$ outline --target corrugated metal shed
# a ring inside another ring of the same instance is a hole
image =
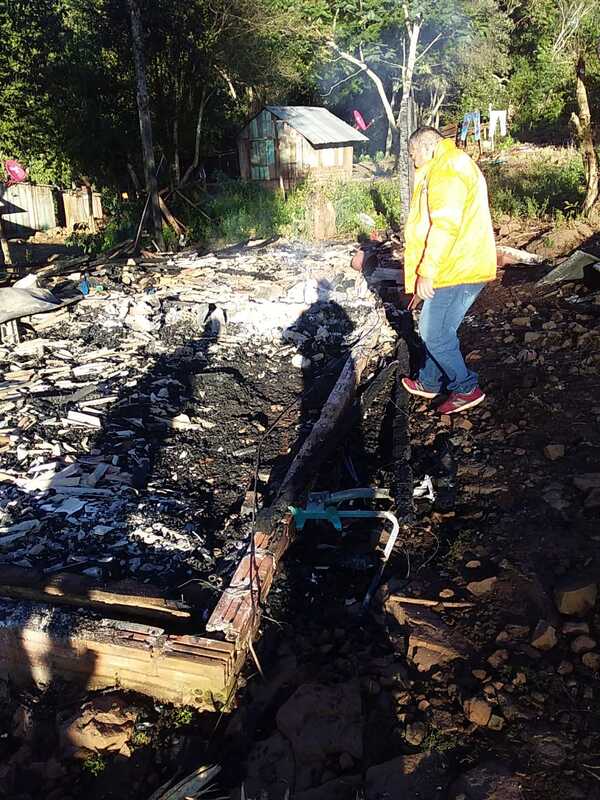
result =
[[[16,238],[30,235],[35,232],[47,230],[56,226],[56,220],[52,188],[49,186],[20,183],[7,188],[0,187],[0,204],[2,210],[7,238]]]
[[[328,110],[320,107],[292,106],[266,106],[267,110],[279,119],[284,121],[308,140],[314,148],[327,147],[333,145],[342,145],[368,141],[367,137],[337,117]]]

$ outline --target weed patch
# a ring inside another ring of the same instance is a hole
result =
[[[482,165],[487,181],[492,214],[496,218],[503,215],[551,219],[558,222],[578,216],[585,191],[585,180],[582,161],[579,154],[572,152],[559,161],[550,161],[547,156],[533,156],[522,163],[496,164]]]
[[[101,754],[96,753],[89,756],[83,763],[83,769],[88,773],[94,777],[97,777],[105,771],[106,767],[106,762]]]
[[[222,184],[216,194],[203,198],[200,212],[189,211],[186,219],[192,240],[213,244],[229,244],[249,238],[269,238],[275,236],[284,236],[288,238],[310,238],[310,215],[315,206],[315,194],[319,194],[332,203],[335,210],[337,232],[341,237],[355,236],[366,231],[358,216],[363,212],[373,218],[377,226],[398,228],[401,217],[401,203],[398,180],[382,179],[371,181],[337,181],[322,187],[308,181],[289,192],[286,198],[279,192],[264,188],[253,182],[229,181]]]

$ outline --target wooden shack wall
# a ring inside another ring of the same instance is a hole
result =
[[[21,183],[5,188],[0,184],[1,206],[6,235],[9,238],[25,238],[32,235],[38,231],[42,231],[57,227],[52,186],[36,185],[28,183]]]
[[[5,188],[0,183],[0,203],[6,234],[9,239],[30,237],[37,232],[51,229],[62,223],[59,210],[59,220],[56,214],[55,201],[64,208],[65,225],[71,231],[76,224],[89,224],[89,199],[86,191],[82,189],[59,191],[50,186],[21,183]],[[92,193],[94,218],[103,219],[101,195],[97,192]]]
[[[67,229],[71,230],[77,225],[89,225],[90,221],[89,214],[89,198],[86,189],[75,189],[62,192],[62,199],[64,204],[65,222]],[[101,196],[98,192],[92,192],[93,210],[94,219],[103,219],[103,213]]]

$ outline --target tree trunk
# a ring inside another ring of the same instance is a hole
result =
[[[179,186],[181,181],[179,149],[179,131],[178,118],[176,116],[173,122],[173,173],[175,186]]]
[[[359,59],[347,52],[342,51],[333,41],[329,41],[328,46],[338,53],[340,57],[363,70],[375,86],[377,91],[392,133],[393,144],[397,143],[398,135],[397,124],[394,115],[391,103],[386,94],[382,79],[363,61]]]
[[[401,184],[401,196],[403,216],[404,221],[407,221],[410,202],[410,162],[408,150],[408,140],[412,132],[411,127],[411,96],[414,71],[416,63],[417,49],[421,28],[421,22],[410,22],[407,15],[406,26],[409,38],[409,46],[403,73],[402,84],[402,94],[399,111],[396,121],[396,126],[398,130],[398,147],[396,151],[396,158],[395,169],[399,172]]]
[[[127,164],[127,168],[135,191],[138,195],[142,192],[142,188],[139,179],[131,162],[128,159]]]
[[[388,129],[386,138],[385,153],[386,158],[389,158],[394,152],[393,146],[394,144],[394,132],[396,129],[396,125],[391,125],[388,120]],[[395,82],[394,82],[390,104],[393,112],[394,113],[396,107],[399,85]]]
[[[179,186],[181,182],[181,171],[179,145],[179,117],[182,96],[180,75],[179,70],[176,78],[173,126],[173,184],[172,188]]]
[[[133,53],[137,87],[137,99],[146,186],[146,190],[151,198],[152,214],[154,233],[154,240],[161,251],[165,249],[162,230],[162,217],[159,204],[157,180],[153,144],[153,139],[148,89],[147,85],[143,44],[141,16],[137,0],[127,0],[131,21]]]
[[[198,169],[200,158],[200,153],[203,124],[203,118],[206,106],[210,95],[207,96],[206,87],[203,87],[198,113],[195,136],[195,144],[193,161],[186,171],[181,182],[181,185],[185,184],[193,173]]]
[[[579,56],[576,70],[576,95],[579,115],[573,115],[575,125],[579,139],[584,164],[586,179],[586,196],[584,201],[583,210],[585,214],[590,214],[598,202],[600,195],[598,158],[595,150],[593,138],[593,130],[587,90],[585,82],[585,62],[583,56]]]

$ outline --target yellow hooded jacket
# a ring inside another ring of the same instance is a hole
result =
[[[434,288],[490,281],[496,277],[496,250],[485,179],[476,164],[465,152],[458,149],[452,140],[441,140],[436,148],[433,159],[416,172],[415,185],[405,232],[405,290],[413,294],[417,276],[432,278]]]

